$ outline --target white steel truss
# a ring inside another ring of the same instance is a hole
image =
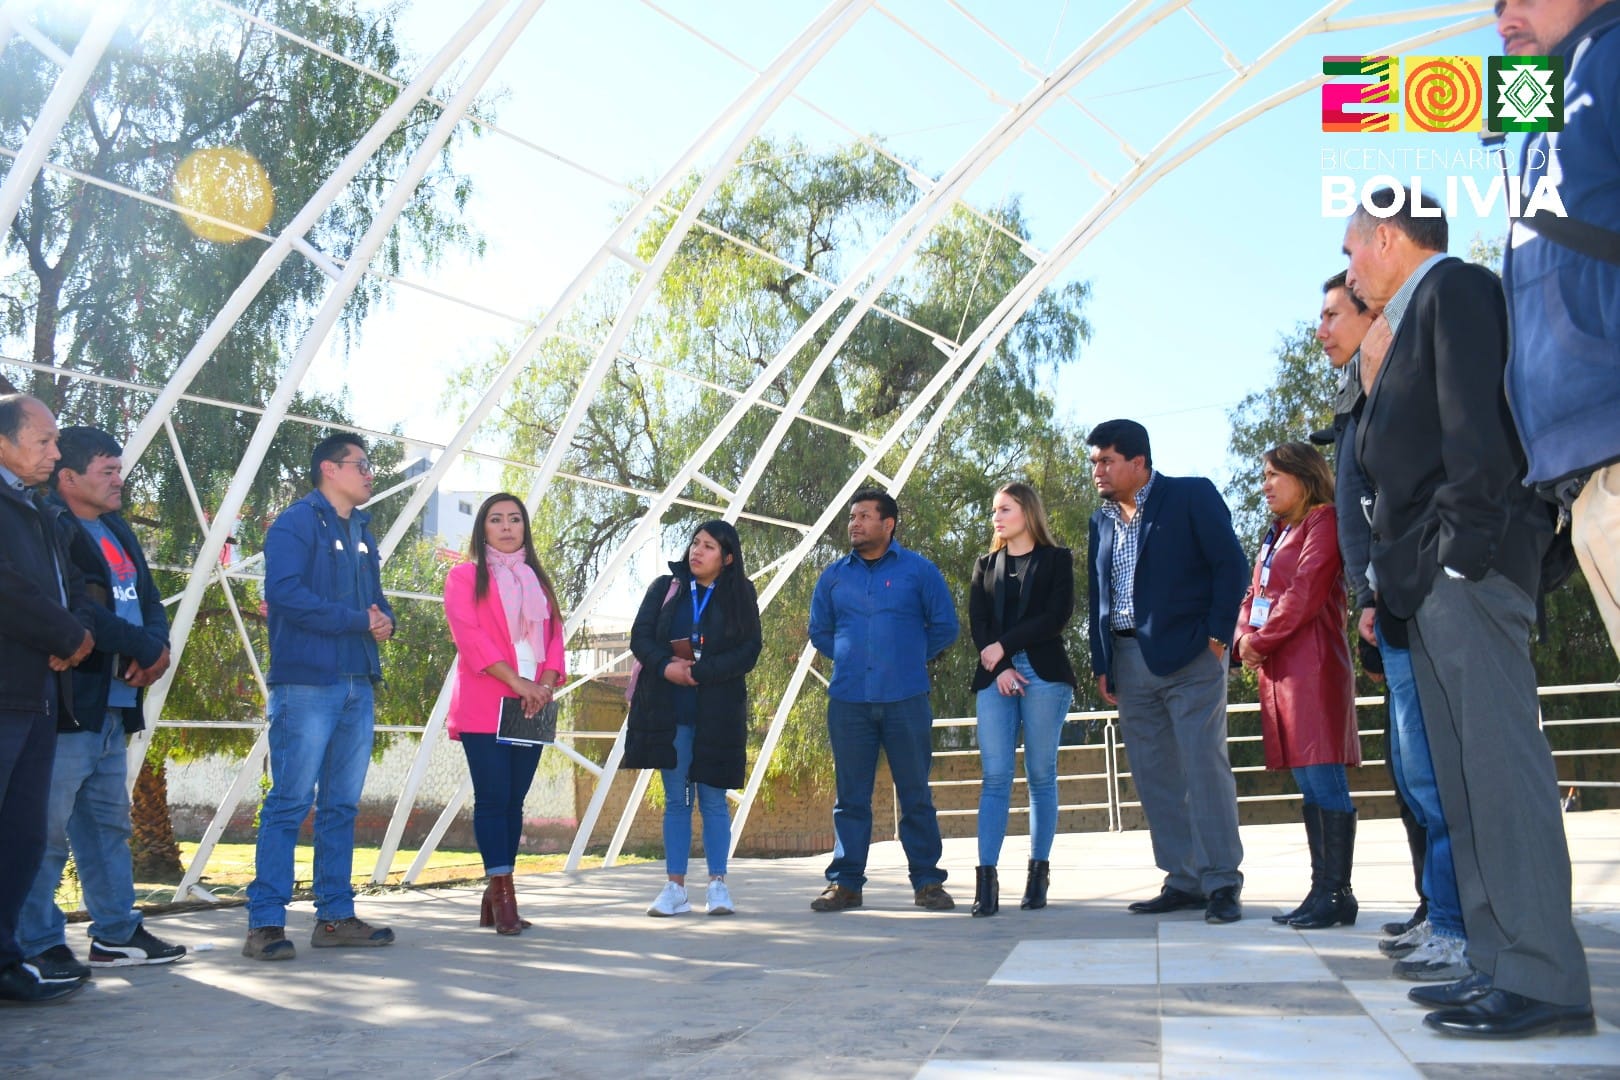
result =
[[[602,485],[645,500],[646,511],[611,552],[566,621],[570,636],[626,575],[634,552],[661,536],[671,511],[690,507],[788,529],[798,539],[790,551],[756,572],[762,608],[775,600],[856,490],[877,477],[896,493],[908,482],[956,404],[1017,322],[1099,234],[1166,176],[1229,133],[1325,81],[1313,76],[1219,120],[1221,107],[1307,37],[1404,23],[1457,20],[1386,46],[1391,54],[1418,48],[1487,24],[1490,4],[1473,0],[1399,12],[1340,17],[1353,0],[1330,0],[1253,59],[1241,58],[1191,0],[1129,0],[1049,70],[1029,58],[958,0],[939,0],[938,16],[964,23],[1012,58],[1034,84],[1014,101],[933,37],[931,25],[911,9],[905,18],[869,0],[831,0],[770,62],[758,67],[651,0],[647,8],[750,73],[747,83],[644,191],[487,120],[495,133],[631,196],[633,205],[535,320],[399,277],[387,280],[520,325],[525,334],[448,440],[410,439],[437,452],[427,471],[373,497],[402,497],[403,507],[380,544],[384,560],[391,556],[449,470],[461,459],[487,460],[528,470],[532,507],[556,484]],[[166,385],[159,387],[0,357],[2,365],[94,381],[153,398],[125,443],[130,465],[161,436],[173,455],[204,537],[174,608],[171,671],[149,694],[149,719],[159,719],[204,594],[219,586],[262,695],[264,680],[231,581],[251,575],[255,560],[223,568],[219,556],[279,425],[298,422],[392,439],[397,435],[294,415],[289,408],[352,293],[372,267],[374,257],[437,156],[545,0],[484,0],[407,85],[220,0],[213,6],[350,65],[399,91],[316,194],[268,244],[249,275],[210,321]],[[828,294],[745,386],[729,386],[625,350],[634,325],[695,229],[804,273],[701,216],[750,144],[788,102],[798,103],[905,169],[922,195],[874,239],[837,281],[822,279]],[[870,18],[883,18],[989,97],[1000,111],[973,145],[938,177],[923,176],[875,138],[810,101],[805,81],[836,57],[839,43]],[[726,413],[660,490],[643,490],[569,472],[563,462],[606,377],[619,363],[655,369],[731,399]],[[1033,265],[978,324],[949,334],[924,327],[880,303],[937,223],[961,209],[1019,243]],[[1076,94],[1079,84],[1179,13],[1197,25],[1226,81],[1163,133],[1114,131]],[[194,380],[280,265],[296,252],[322,269],[332,284],[268,401],[262,407],[191,393]],[[70,56],[37,29],[38,0],[0,3],[0,48],[33,47],[48,57],[60,73],[21,146],[0,148],[11,164],[0,189],[0,221],[11,222],[42,169],[173,209],[173,203],[102,178],[74,174],[49,160],[53,144],[129,9],[129,0],[99,6]],[[943,362],[885,431],[862,431],[807,415],[809,395],[836,369],[840,350],[867,318],[887,318],[934,339]],[[968,199],[973,183],[1032,131],[1075,161],[1101,192],[1048,251],[1024,241]],[[593,356],[576,383],[565,415],[538,463],[472,449],[490,416],[545,343],[556,338],[587,347]],[[755,490],[794,423],[813,424],[847,438],[861,458],[815,522],[797,523],[753,502]],[[410,113],[426,101],[439,117],[347,261],[314,250],[306,236]],[[253,435],[218,505],[207,506],[171,416],[181,402],[228,409],[256,418]],[[434,749],[443,738],[453,669],[428,714],[414,762],[396,802],[372,879],[387,879]],[[731,843],[738,843],[789,714],[814,670],[812,648],[803,644],[736,809]],[[219,804],[177,893],[192,894],[232,813],[264,770],[267,742],[262,729]],[[606,762],[600,766],[563,741],[557,749],[595,779],[595,790],[575,832],[568,865],[576,868],[593,832],[623,752],[624,728],[617,735],[563,732],[564,738],[613,738]],[[1077,112],[1116,146],[1128,164],[1112,181],[1042,122],[1057,107]],[[610,268],[634,281],[600,338],[586,341],[564,330],[564,320]],[[726,439],[756,408],[773,414],[772,425],[751,462],[735,480],[705,470]],[[471,791],[469,779],[443,809],[404,877],[413,882]],[[643,772],[616,824],[606,859],[611,864],[626,840],[649,774]],[[831,325],[824,341],[779,404],[766,394],[789,378],[794,358]],[[653,258],[634,256],[635,244],[656,214],[672,219]],[[446,102],[430,93],[481,39],[486,42]],[[676,186],[695,173],[700,180],[681,206],[666,201]],[[148,744],[138,737],[130,745],[131,783]],[[694,482],[719,497],[714,502],[686,495]],[[884,477],[883,462],[903,450],[899,469]],[[570,694],[599,673],[587,671],[559,695]]]

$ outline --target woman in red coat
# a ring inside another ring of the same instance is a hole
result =
[[[1287,442],[1263,454],[1263,494],[1275,519],[1262,545],[1250,589],[1241,609],[1234,639],[1236,657],[1257,674],[1267,769],[1291,769],[1303,796],[1303,813],[1312,859],[1312,885],[1308,897],[1294,910],[1273,919],[1305,930],[1354,923],[1359,908],[1350,886],[1357,812],[1350,798],[1345,768],[1361,761],[1354,702],[1354,682],[1346,631],[1346,584],[1342,557],[1338,547],[1333,478],[1327,462],[1313,446]]]

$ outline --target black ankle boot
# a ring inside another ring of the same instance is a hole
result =
[[[1047,901],[1047,893],[1049,882],[1049,861],[1030,859],[1028,866],[1028,874],[1024,894],[1020,904],[1021,908],[1027,910],[1045,908]]]
[[[996,915],[999,909],[999,892],[997,868],[993,866],[976,866],[976,882],[975,897],[972,908],[972,915],[976,917]]]

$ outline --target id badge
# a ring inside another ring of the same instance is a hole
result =
[[[1271,602],[1268,598],[1255,598],[1251,604],[1251,614],[1249,620],[1249,625],[1257,629],[1263,627],[1268,621]]]

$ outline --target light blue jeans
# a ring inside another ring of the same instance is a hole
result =
[[[1024,651],[1012,657],[1013,668],[1029,681],[1022,695],[1003,696],[994,684],[977,693],[977,738],[981,759],[982,781],[977,820],[979,865],[996,866],[1007,828],[1016,749],[1021,734],[1024,746],[1024,764],[1029,803],[1030,858],[1048,860],[1055,835],[1058,803],[1057,764],[1063,724],[1073,698],[1073,688],[1066,683],[1045,681],[1037,676]]]
[[[292,897],[295,847],[302,824],[314,804],[314,888],[317,920],[334,921],[354,916],[352,872],[355,821],[373,744],[374,708],[372,684],[368,676],[345,676],[333,685],[275,684],[270,687],[268,736],[272,785],[261,806],[254,879],[248,888],[249,928],[285,926],[285,909]]]
[[[93,919],[89,932],[92,937],[110,943],[126,943],[143,922],[135,906],[130,847],[130,808],[127,792],[126,738],[120,709],[108,709],[101,730],[58,734],[48,802],[45,855],[20,914],[17,938],[24,956],[32,957],[66,941],[64,914],[54,901],[71,845],[84,904]]]
[[[1328,763],[1294,767],[1291,771],[1305,802],[1326,810],[1347,813],[1354,812],[1355,808],[1349,792],[1345,765]]]
[[[687,871],[693,836],[692,821],[694,798],[703,820],[702,833],[705,859],[710,877],[724,876],[727,870],[730,842],[730,815],[725,789],[689,781],[689,773],[692,762],[695,726],[687,724],[677,725],[674,740],[677,757],[676,768],[660,771],[665,797],[663,832],[666,855],[666,873],[683,877]]]
[[[1409,649],[1389,645],[1380,630],[1377,636],[1385,667],[1390,733],[1387,743],[1392,775],[1426,835],[1427,842],[1423,872],[1423,892],[1429,903],[1428,917],[1435,931],[1444,936],[1465,938],[1449,830],[1442,809]]]

